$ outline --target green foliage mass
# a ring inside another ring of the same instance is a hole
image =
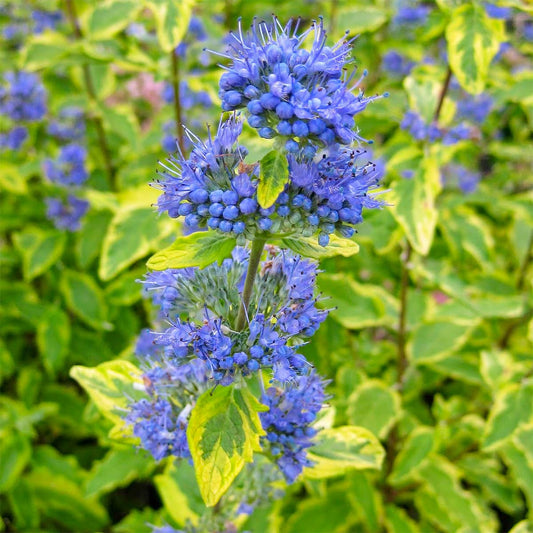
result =
[[[319,248],[313,240],[285,238],[277,244],[321,261],[320,288],[328,308],[337,307],[303,352],[328,379],[329,408],[319,423],[323,427],[309,456],[315,464],[278,499],[261,503],[248,518],[241,514],[234,524],[237,531],[266,532],[529,532],[533,531],[533,320],[532,316],[533,162],[531,147],[533,122],[533,45],[521,34],[532,11],[528,2],[500,0],[497,5],[514,9],[513,23],[490,18],[478,0],[437,0],[425,25],[402,32],[394,28],[392,3],[336,0],[278,2],[166,0],[40,1],[31,2],[29,9],[63,9],[64,17],[55,30],[27,36],[14,48],[6,41],[0,53],[2,72],[20,69],[40,73],[47,90],[50,117],[69,105],[82,108],[86,117],[89,179],[82,193],[91,206],[78,233],[57,230],[45,216],[44,198],[58,191],[44,178],[43,162],[59,152],[44,123],[32,124],[22,151],[0,151],[0,269],[0,384],[0,531],[145,532],[149,524],[194,525],[201,531],[226,519],[216,514],[232,496],[223,495],[232,481],[245,492],[253,489],[249,465],[262,433],[257,413],[262,409],[248,389],[219,388],[202,396],[189,428],[195,462],[201,463],[201,476],[187,463],[159,462],[132,447],[137,442],[120,416],[128,401],[142,396],[133,348],[138,333],[154,313],[135,281],[143,277],[145,262],[153,269],[205,266],[228,255],[236,242],[203,232],[182,238],[180,223],[154,214],[157,191],[147,187],[164,152],[160,145],[163,123],[175,120],[174,111],[145,87],[172,79],[170,51],[184,39],[192,13],[201,18],[210,36],[206,46],[220,50],[222,38],[241,15],[246,25],[255,16],[300,16],[309,20],[323,13],[334,42],[348,28],[359,37],[353,48],[356,64],[369,70],[366,93],[391,93],[369,107],[357,122],[363,135],[375,141],[374,156],[385,161],[384,196],[388,206],[368,213],[354,240],[332,237],[329,248]],[[468,140],[452,145],[419,142],[398,126],[409,107],[429,121],[440,104],[439,124],[451,125],[459,91],[490,94],[495,109]],[[248,130],[249,163],[263,160],[259,202],[268,207],[283,187],[287,171],[273,150],[252,139]],[[193,42],[177,73],[196,90],[205,90],[216,100],[219,70],[214,61],[200,65],[203,43]],[[467,194],[441,175],[459,163],[482,176],[476,190]],[[380,67],[384,55],[394,49],[418,64],[403,80]],[[190,110],[183,120],[203,136],[202,122],[219,120],[207,110]],[[458,86],[443,93],[448,68],[443,50]],[[133,23],[144,25],[147,34],[139,39],[126,30]],[[80,30],[73,30],[66,7],[75,5]],[[495,58],[502,42],[510,42],[511,51]],[[10,18],[0,10],[0,25],[7,26]]]

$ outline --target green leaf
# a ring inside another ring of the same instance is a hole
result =
[[[431,461],[425,462],[419,473],[419,479],[424,481],[427,490],[436,501],[437,505],[443,510],[445,514],[443,526],[445,531],[456,531],[459,527],[468,528],[473,531],[495,531],[495,519],[489,508],[482,505],[482,500],[478,499],[472,491],[466,491],[461,487],[459,471],[451,462],[440,456],[434,456]],[[446,528],[446,521],[456,525],[451,529]]]
[[[80,526],[82,531],[102,531],[109,521],[105,508],[95,498],[88,498],[83,495],[79,482],[74,481],[60,475],[55,471],[47,468],[43,468],[30,473],[27,478],[35,494],[38,507],[42,514],[53,522],[61,524],[58,529],[62,531],[80,531]]]
[[[389,430],[392,426],[400,413],[401,407],[401,403],[399,395],[383,382],[378,380],[368,380],[356,389],[349,399],[348,408],[348,417],[351,423],[368,429],[381,439],[385,438]]]
[[[60,283],[60,289],[64,296],[69,309],[88,325],[96,329],[109,329],[110,325],[106,322],[107,318],[107,306],[101,289],[96,283],[91,276],[87,274],[68,270],[63,271]]]
[[[164,473],[154,477],[154,482],[160,495],[166,510],[171,517],[178,525],[183,526],[189,521],[194,525],[196,525],[200,516],[205,512],[205,508],[195,476],[194,468],[189,464],[185,462],[174,462],[169,464]]]
[[[352,240],[340,237],[332,234],[328,245],[324,248],[318,244],[317,237],[286,237],[281,240],[281,246],[292,250],[297,254],[314,259],[320,259],[337,256],[349,257],[359,253],[359,245]]]
[[[9,502],[12,511],[15,517],[15,526],[18,531],[37,531],[39,523],[39,515],[33,491],[31,486],[24,477],[21,477],[10,490],[8,494]]]
[[[127,208],[119,210],[112,220],[104,240],[98,273],[100,278],[105,281],[112,278],[120,272],[155,249],[162,237],[170,233],[157,217],[152,208]]]
[[[382,514],[382,504],[379,493],[370,481],[368,474],[361,472],[354,472],[350,477],[350,494],[353,499],[354,506],[366,531],[372,533],[380,530],[380,521]]]
[[[0,478],[0,492],[10,489],[16,482],[28,463],[32,452],[30,443],[27,437],[16,431],[3,434],[0,440],[0,455],[1,459]]]
[[[126,448],[111,449],[102,460],[94,462],[91,471],[88,476],[85,487],[85,492],[86,496],[100,495],[111,491],[118,487],[124,487],[130,484],[134,480],[148,476],[155,466],[155,463],[151,457],[146,454],[141,453],[131,445]]]
[[[111,37],[126,27],[134,18],[136,14],[141,8],[142,4],[133,0],[107,0],[104,2],[100,2],[93,10],[88,17],[87,26],[88,37],[91,39],[105,39]]]
[[[403,229],[414,250],[423,255],[427,255],[432,245],[437,219],[437,211],[435,207],[435,199],[440,189],[440,176],[439,169],[435,160],[431,158],[423,159],[413,177],[409,179],[402,179],[394,184],[393,190],[387,195],[387,201],[393,205],[391,212]]]
[[[483,441],[483,450],[490,450],[500,445],[518,429],[521,424],[528,422],[533,413],[533,384],[529,383],[522,384],[510,384],[502,388],[496,395],[494,404],[490,411],[485,430]]]
[[[348,426],[320,430],[316,437],[314,446],[308,449],[308,458],[312,461],[313,465],[304,469],[305,477],[311,479],[322,479],[342,475],[351,470],[380,469],[385,455],[385,451],[373,433],[364,427]]]
[[[22,63],[26,69],[32,71],[55,65],[64,57],[68,54],[69,48],[69,43],[66,37],[57,32],[45,32],[43,35],[32,36],[22,53]]]
[[[161,47],[164,52],[171,52],[181,41],[185,35],[188,27],[191,15],[191,9],[194,4],[194,0],[149,0],[146,2],[152,11],[155,19],[158,39]]]
[[[2,173],[0,173],[0,185],[2,190],[19,195],[24,195],[28,193],[28,189],[25,176],[21,173],[16,165],[8,163],[7,161],[2,161]]]
[[[130,362],[121,360],[117,360],[103,363],[93,368],[78,366],[71,367],[70,376],[84,388],[102,415],[115,424],[113,432],[118,436],[122,430],[125,436],[132,431],[127,429],[123,419],[124,413],[131,402],[147,396],[138,389],[143,389],[142,372]]]
[[[505,40],[503,20],[489,18],[482,5],[475,3],[469,3],[455,9],[451,15],[451,19],[446,28],[447,47],[449,64],[458,81],[467,92],[477,95],[483,91],[491,62],[499,49],[500,43]]]
[[[367,32],[373,32],[383,25],[387,19],[387,14],[386,10],[377,7],[369,6],[344,7],[338,11],[338,18],[339,22],[342,26],[341,30],[348,30],[352,35]]]
[[[408,355],[413,362],[417,364],[421,364],[442,359],[447,355],[457,351],[468,339],[472,330],[471,326],[457,324],[443,321],[439,322],[423,323],[413,332],[410,340],[407,346]]]
[[[315,533],[330,533],[340,531],[354,531],[349,526],[355,522],[353,514],[353,508],[348,496],[350,488],[346,485],[331,488],[318,497],[310,498],[300,502],[295,510],[287,521],[275,530],[285,533],[300,533],[304,532]]]
[[[434,447],[434,430],[428,427],[420,426],[410,433],[404,442],[395,460],[393,470],[389,479],[392,484],[401,484],[410,479],[418,470],[424,459],[430,454]]]
[[[14,242],[22,257],[24,278],[28,281],[44,273],[59,260],[63,253],[66,239],[66,233],[52,230],[48,231],[44,231],[37,228],[32,228],[14,235]]]
[[[138,280],[141,280],[146,272],[146,268],[142,267],[132,271],[125,272],[110,283],[105,289],[106,300],[112,305],[121,306],[131,306],[139,300],[141,299],[142,293],[141,286]]]
[[[258,413],[267,410],[253,395],[248,388],[240,388],[219,386],[213,391],[207,391],[200,396],[191,414],[187,432],[188,441],[201,494],[207,507],[215,505],[230,486],[245,464],[252,461],[254,451],[260,451],[259,437],[265,434],[262,429]]]
[[[418,526],[407,514],[403,509],[390,504],[385,506],[385,520],[388,533],[419,533],[420,531]]]
[[[368,284],[361,284],[343,274],[325,274],[318,277],[319,290],[329,297],[327,301],[327,308],[335,305],[336,309],[331,316],[345,327],[351,329],[357,329],[381,325],[392,325],[396,323],[399,306],[397,300],[381,287]]]
[[[138,121],[131,107],[124,105],[111,107],[107,106],[101,108],[102,117],[107,128],[121,137],[129,144],[130,150],[135,150],[140,138],[140,129]]]
[[[222,235],[214,231],[208,231],[206,232],[196,232],[184,237],[178,237],[174,243],[169,247],[157,253],[148,260],[147,264],[148,268],[155,270],[164,270],[170,268],[181,268],[197,266],[203,268],[215,262],[220,262],[225,258],[229,257],[236,244],[236,239],[233,237]]]
[[[272,206],[284,188],[287,182],[289,173],[288,166],[288,162],[285,153],[276,150],[272,150],[263,157],[260,162],[260,168],[259,183],[257,193],[257,199],[260,206],[265,209]]]
[[[110,222],[112,217],[112,213],[108,211],[97,211],[91,210],[84,218],[82,227],[77,233],[77,239],[75,247],[75,251],[78,263],[82,269],[86,269],[100,253],[100,250]]]
[[[502,447],[501,453],[504,461],[510,470],[511,476],[523,492],[529,509],[530,520],[533,516],[533,465],[523,450],[512,443],[508,443]]]
[[[67,356],[70,339],[70,322],[68,317],[60,308],[49,306],[41,319],[37,324],[37,344],[45,367],[49,374],[53,375],[63,367]]]

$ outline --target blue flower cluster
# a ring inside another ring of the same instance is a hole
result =
[[[80,141],[85,135],[85,117],[82,109],[75,107],[65,107],[59,113],[57,119],[53,119],[49,124],[47,130],[48,133],[59,141],[66,142]]]
[[[31,33],[36,34],[40,34],[49,29],[54,29],[63,18],[61,11],[54,11],[34,10],[30,12],[27,5],[23,3],[15,3],[15,5],[9,4],[0,7],[0,14],[9,17],[10,22],[3,27],[2,35],[7,42],[9,46],[17,48],[21,46],[26,36]]]
[[[8,117],[16,122],[34,122],[43,118],[47,111],[46,100],[46,92],[38,76],[35,74],[23,71],[17,72],[7,72],[4,76],[5,86],[0,87],[0,114]]]
[[[492,98],[487,93],[483,93],[477,96],[465,95],[465,97],[457,102],[456,119],[465,119],[477,124],[482,124],[490,113],[494,102]]]
[[[0,88],[0,115],[7,117],[15,125],[6,133],[0,133],[0,149],[18,150],[29,136],[28,130],[25,124],[41,120],[47,112],[46,98],[47,94],[38,76],[32,73],[21,71],[19,72],[9,72],[4,75],[4,83]]]
[[[85,166],[86,156],[86,152],[85,148],[77,144],[73,143],[61,147],[59,156],[56,160],[47,159],[44,164],[46,176],[51,182],[65,186],[78,186],[83,184],[88,178],[88,174]]]
[[[441,176],[441,180],[444,186],[448,186],[457,187],[466,194],[472,194],[476,189],[481,179],[481,175],[479,172],[473,171],[459,164],[449,164],[442,169]]]
[[[414,111],[409,110],[405,115],[400,125],[401,128],[409,131],[412,136],[417,140],[428,140],[431,142],[442,140],[443,144],[449,145],[454,144],[462,140],[470,139],[471,135],[471,128],[463,122],[449,129],[440,128],[437,124],[433,123],[427,124],[421,116]]]
[[[382,68],[388,73],[397,76],[403,77],[408,75],[416,64],[414,62],[409,60],[404,56],[393,50],[391,50],[383,55],[382,62]]]
[[[70,231],[77,231],[81,225],[81,218],[85,215],[89,208],[89,202],[83,199],[78,198],[70,193],[65,202],[58,198],[46,198],[45,200],[47,207],[46,216],[50,219],[54,221],[55,226],[59,229],[64,229]]]
[[[312,372],[306,375],[299,376],[293,386],[287,388],[269,387],[262,396],[262,403],[269,407],[268,411],[260,413],[261,422],[266,434],[262,439],[263,447],[267,448],[275,459],[287,482],[292,483],[300,474],[304,467],[313,465],[307,457],[307,448],[313,445],[312,438],[317,434],[312,425],[326,398],[324,389],[326,384],[316,373]]]
[[[183,216],[188,227],[207,227],[226,233],[232,233],[251,240],[259,233],[293,233],[297,231],[306,236],[317,235],[320,245],[327,246],[330,234],[337,232],[346,237],[353,236],[355,224],[362,222],[362,208],[378,208],[381,204],[371,193],[378,185],[381,175],[379,167],[365,159],[365,150],[334,146],[315,160],[299,162],[296,157],[288,156],[289,180],[273,206],[266,209],[260,207],[257,199],[258,165],[244,165],[245,149],[236,144],[243,126],[236,116],[220,123],[216,136],[204,143],[189,133],[189,139],[196,145],[187,159],[181,154],[169,158],[157,186],[164,192],[158,199],[158,208],[173,218]]]
[[[400,0],[397,4],[397,11],[392,20],[392,24],[397,27],[404,26],[410,26],[412,27],[425,25],[428,17],[431,10],[431,6],[420,3],[415,0]]]
[[[44,164],[45,174],[49,181],[69,192],[66,201],[58,198],[47,198],[47,217],[52,220],[57,228],[76,232],[80,227],[82,218],[89,209],[89,202],[83,199],[78,198],[71,192],[82,185],[88,178],[88,173],[86,169],[86,151],[84,147],[76,143],[72,143],[61,147],[59,155],[55,160],[47,159]],[[74,126],[64,126],[64,130],[58,126],[58,132],[63,132]]]
[[[328,312],[317,309],[314,288],[317,266],[290,253],[282,253],[264,263],[255,284],[248,326],[243,332],[234,332],[233,327],[237,317],[243,280],[247,266],[247,254],[237,247],[232,257],[219,266],[215,264],[203,269],[182,269],[150,273],[144,282],[146,288],[172,325],[164,331],[153,335],[153,344],[184,363],[199,359],[204,362],[207,373],[212,380],[223,385],[231,384],[239,375],[247,376],[261,368],[271,370],[274,379],[282,383],[290,382],[309,368],[309,363],[296,351],[301,339],[312,336],[326,317]],[[186,313],[190,319],[184,322],[180,317]]]
[[[223,111],[245,109],[248,116],[248,123],[264,138],[278,137],[285,141],[285,149],[291,154],[311,160],[319,147],[326,147],[336,143],[347,145],[356,140],[362,140],[354,130],[354,116],[365,109],[367,104],[379,96],[365,97],[363,92],[353,93],[367,73],[353,84],[353,74],[346,77],[345,68],[350,61],[350,43],[342,39],[331,47],[326,45],[326,35],[322,20],[313,23],[311,28],[298,35],[299,23],[290,22],[283,27],[275,16],[273,26],[255,20],[249,33],[244,34],[240,25],[238,33],[233,33],[227,54],[218,54],[231,60],[232,64],[222,76],[219,85]],[[303,46],[310,35],[312,42],[309,50]]]

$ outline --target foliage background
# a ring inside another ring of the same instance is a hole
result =
[[[176,123],[175,109],[161,99],[161,82],[172,82],[171,50],[183,39],[190,41],[178,73],[192,91],[206,91],[215,105],[182,105],[183,121],[198,134],[205,135],[205,122],[217,122],[217,59],[201,51],[206,46],[220,51],[227,29],[274,12],[283,20],[296,14],[310,20],[323,13],[335,41],[347,27],[358,36],[353,52],[357,66],[368,69],[366,93],[391,93],[358,116],[362,136],[374,140],[373,157],[385,162],[385,197],[391,206],[367,215],[355,240],[360,246],[359,255],[322,260],[320,290],[330,298],[327,307],[338,307],[306,348],[306,354],[330,381],[330,424],[365,426],[379,438],[387,454],[381,470],[349,469],[323,480],[310,476],[287,489],[282,499],[258,507],[251,516],[234,524],[239,530],[296,532],[371,531],[531,531],[533,496],[533,325],[531,308],[532,172],[533,74],[530,63],[533,45],[526,35],[531,11],[523,2],[502,1],[498,5],[512,9],[507,21],[487,17],[484,4],[449,0],[425,4],[431,12],[424,25],[403,24],[394,18],[401,6],[382,1],[280,2],[233,1],[221,2],[107,0],[103,2],[75,1],[81,33],[74,32],[63,3],[44,1],[6,3],[0,12],[1,23],[7,26],[14,10],[19,18],[30,18],[32,9],[63,10],[64,16],[55,29],[25,36],[20,44],[4,40],[0,69],[39,72],[48,93],[48,113],[43,121],[29,125],[29,138],[19,151],[1,151],[1,293],[0,506],[5,531],[150,531],[148,523],[181,526],[205,512],[188,464],[159,463],[107,434],[112,424],[69,376],[72,365],[94,366],[118,358],[135,362],[132,349],[139,331],[148,325],[152,312],[135,281],[143,277],[147,257],[181,232],[179,224],[153,213],[157,190],[147,187],[165,153],[161,145],[166,122]],[[58,231],[45,215],[44,197],[60,193],[43,175],[44,160],[58,154],[59,144],[47,132],[47,124],[67,105],[85,110],[89,179],[80,192],[91,206],[78,232]],[[467,139],[453,144],[418,140],[399,126],[408,108],[430,120],[437,107],[450,61],[454,74],[438,120],[445,129],[455,125],[457,103],[470,97],[463,89],[488,94],[493,100],[491,114],[471,128]],[[409,73],[390,73],[383,59],[393,49],[414,64]],[[204,43],[186,36],[191,13],[202,19],[208,36]],[[485,39],[472,64],[457,59],[473,42],[472,31]],[[251,160],[259,158],[265,147],[247,132]],[[475,13],[479,24],[457,14],[463,4]],[[493,60],[489,49],[508,41],[508,48]],[[84,70],[90,74],[95,88],[88,92]],[[460,176],[473,176],[474,187],[466,187]],[[99,128],[104,131],[108,155],[102,149]],[[12,125],[2,116],[2,131]]]

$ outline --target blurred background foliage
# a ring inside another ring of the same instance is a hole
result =
[[[218,119],[218,58],[203,49],[224,50],[228,31],[274,12],[284,21],[298,15],[306,22],[322,14],[334,42],[347,30],[358,37],[352,50],[356,66],[369,71],[364,86],[368,94],[389,92],[390,96],[374,102],[357,120],[363,137],[373,140],[372,159],[385,166],[386,208],[369,213],[354,240],[361,246],[358,256],[323,260],[319,286],[334,311],[304,352],[330,381],[330,424],[362,426],[375,433],[387,453],[381,470],[338,472],[329,479],[308,478],[287,488],[278,500],[261,503],[249,517],[227,525],[227,531],[278,532],[450,532],[533,531],[533,358],[532,281],[533,93],[531,5],[517,0],[489,3],[452,0],[419,3],[345,0],[291,2],[162,0],[46,1],[0,3],[2,37],[0,108],[1,343],[0,348],[0,507],[5,531],[84,531],[141,532],[166,522],[178,528],[206,513],[188,464],[159,463],[108,435],[112,424],[69,376],[72,365],[94,366],[118,358],[134,362],[133,349],[137,335],[153,314],[136,281],[144,275],[146,258],[181,231],[179,223],[154,214],[156,167],[178,138],[188,147],[179,120],[201,137]],[[252,162],[265,150],[253,133],[244,131],[242,143],[249,148]],[[32,110],[9,109],[15,87]],[[241,475],[241,490],[262,491]],[[10,72],[32,73],[29,79],[9,79]]]

